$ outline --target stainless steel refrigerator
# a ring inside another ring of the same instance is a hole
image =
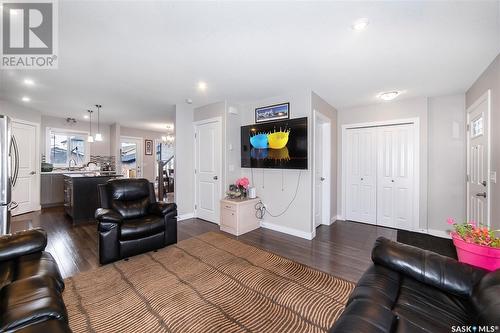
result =
[[[10,232],[10,211],[17,207],[17,203],[12,200],[11,191],[16,182],[19,169],[19,156],[16,141],[12,134],[11,122],[10,118],[4,115],[0,115],[0,236]]]

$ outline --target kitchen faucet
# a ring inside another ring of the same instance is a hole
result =
[[[75,159],[73,158],[72,157],[69,161],[68,166],[69,171],[73,170],[72,169],[71,163],[72,161],[74,165],[72,166],[75,167],[77,166],[77,163]]]

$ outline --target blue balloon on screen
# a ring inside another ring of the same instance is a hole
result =
[[[251,137],[250,138],[250,142],[252,146],[253,147],[257,149],[263,149],[268,148],[268,138],[267,134],[258,134]]]

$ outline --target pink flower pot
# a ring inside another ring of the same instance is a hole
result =
[[[496,270],[500,268],[500,248],[494,248],[466,242],[456,233],[452,233],[453,242],[456,248],[458,259],[461,262],[469,264],[478,267],[491,271]]]

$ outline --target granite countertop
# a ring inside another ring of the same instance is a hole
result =
[[[73,171],[65,170],[52,170],[54,171],[46,172],[41,172],[42,175],[48,175],[55,174],[53,175],[64,174],[93,174],[97,172],[101,174],[116,174],[116,171],[106,171],[94,170],[96,171],[88,170],[71,170]]]
[[[122,177],[122,175],[114,173],[108,173],[110,172],[105,173],[99,172],[94,172],[90,173],[64,173],[63,175],[64,177],[75,178],[93,178],[112,177]]]

